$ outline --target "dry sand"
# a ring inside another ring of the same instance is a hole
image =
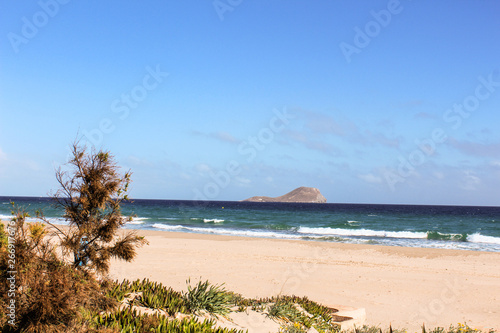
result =
[[[133,263],[113,261],[110,272],[113,278],[124,279],[150,278],[170,286],[177,290],[185,290],[187,278],[195,281],[208,279],[212,283],[224,283],[227,289],[240,293],[247,297],[266,297],[281,294],[304,296],[328,306],[339,307],[366,308],[367,324],[387,327],[391,322],[394,327],[418,331],[423,322],[429,328],[467,322],[469,326],[485,330],[492,328],[500,331],[500,253],[376,246],[306,241],[295,241],[221,236],[155,231],[138,231],[151,243],[138,250],[138,255]]]

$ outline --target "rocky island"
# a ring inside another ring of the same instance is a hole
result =
[[[318,189],[310,187],[300,187],[288,193],[281,196],[275,197],[259,196],[255,196],[242,201],[257,202],[284,202],[307,203],[326,203],[326,198],[322,195]]]

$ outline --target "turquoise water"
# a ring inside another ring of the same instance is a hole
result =
[[[126,224],[126,228],[228,235],[287,239],[384,245],[395,246],[442,248],[500,252],[500,207],[440,206],[335,204],[254,203],[246,202],[210,202],[155,200],[136,200],[121,207],[124,215],[134,215],[133,220]],[[63,213],[62,209],[53,207],[49,198],[16,198],[0,197],[0,218],[9,218],[11,209],[10,200],[14,200],[18,205],[26,207],[28,211],[33,212],[38,209],[42,209],[47,217],[58,223],[66,223],[61,217]]]

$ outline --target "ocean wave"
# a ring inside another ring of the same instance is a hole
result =
[[[46,220],[51,223],[54,224],[63,225],[67,225],[70,223],[65,218],[59,217],[46,217]],[[30,222],[36,221],[40,221],[40,219],[34,218],[28,218],[27,221]]]
[[[175,231],[184,229],[186,228],[180,225],[168,225],[157,223],[155,224],[153,224],[152,227],[166,230],[171,231]]]
[[[301,227],[296,231],[299,233],[311,235],[318,235],[322,237],[331,236],[356,237],[366,237],[389,238],[412,239],[425,239],[433,241],[440,241],[463,242],[493,244],[500,245],[500,237],[487,236],[476,233],[470,235],[464,234],[450,234],[433,231],[423,232],[399,231],[381,231],[365,229],[352,229],[330,228],[319,228]]]
[[[61,217],[45,217],[44,219],[49,222],[53,224],[63,225],[67,225],[68,224],[67,220]],[[7,221],[11,221],[14,216],[15,215],[12,215],[0,214],[0,220]],[[26,217],[25,220],[27,222],[43,222],[43,220],[39,218],[32,216],[34,217]]]
[[[299,227],[298,232],[303,234],[326,235],[346,236],[369,237],[397,238],[423,239],[427,237],[427,232],[394,231],[381,231],[366,229],[352,229],[330,228],[318,227],[320,228],[304,227]]]
[[[126,224],[133,225],[137,225],[144,224],[146,220],[148,220],[151,218],[143,217],[132,217],[130,221],[129,219],[126,223]],[[127,218],[129,217],[124,217]]]
[[[475,234],[470,235],[466,241],[451,241],[427,240],[427,232],[391,232],[368,230],[353,230],[326,228],[310,228],[302,227],[294,233],[287,232],[254,230],[244,229],[235,229],[216,227],[195,227],[179,225],[171,225],[156,223],[152,227],[166,231],[171,231],[222,235],[248,237],[299,240],[309,240],[339,242],[361,244],[375,244],[393,246],[418,247],[431,248],[453,249],[500,252],[500,238]],[[354,237],[359,235],[373,238]],[[335,231],[343,235],[334,234]],[[331,233],[326,234],[325,229]]]
[[[130,220],[132,221],[127,221],[126,224],[135,225],[145,224],[144,223],[144,221]]]
[[[500,237],[487,236],[479,234],[480,233],[476,233],[472,234],[467,237],[467,241],[475,243],[479,243],[496,244],[500,245]]]
[[[217,223],[221,223],[225,221],[222,219],[203,219],[204,224],[205,223],[211,223],[209,222]]]
[[[168,225],[157,223],[152,225],[152,227],[169,231],[180,231],[200,233],[204,233],[222,235],[235,236],[254,237],[269,238],[292,239],[300,239],[304,237],[298,235],[294,235],[275,232],[265,231],[260,231],[243,229],[243,230],[223,228],[207,228],[191,227],[179,225]]]
[[[324,241],[339,242],[348,242],[349,240],[350,239],[336,236],[304,236],[300,239],[307,240]]]
[[[428,231],[427,234],[427,239],[430,240],[436,240],[453,241],[464,242],[468,241],[468,235],[466,234],[450,234],[442,233],[434,231]]]

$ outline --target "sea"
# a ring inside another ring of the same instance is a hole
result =
[[[304,203],[268,203],[225,201],[144,200],[144,198],[122,203],[122,215],[133,217],[124,227],[128,229],[153,230],[168,232],[180,232],[278,239],[394,246],[500,252],[500,207],[470,206],[387,205],[378,204]],[[7,220],[12,217],[12,202],[34,216],[36,210],[41,210],[50,221],[59,224],[67,224],[63,217],[63,209],[54,205],[53,199],[42,197],[0,197],[0,219]],[[33,216],[29,220],[37,220]]]

